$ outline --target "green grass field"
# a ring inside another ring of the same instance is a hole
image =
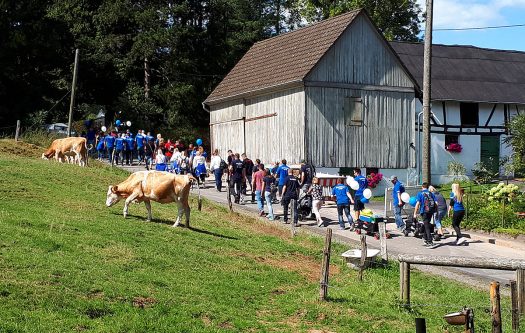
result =
[[[340,332],[414,332],[414,317],[426,317],[428,332],[443,332],[443,314],[460,310],[462,305],[473,305],[476,312],[477,332],[490,332],[489,315],[483,311],[490,306],[488,292],[476,290],[444,279],[416,273],[412,275],[412,300],[416,305],[411,312],[397,307],[399,273],[396,265],[366,270],[363,283],[356,279],[357,274],[342,262],[340,255],[347,247],[337,244],[333,246],[329,296],[329,302],[318,302],[319,274],[323,243],[321,238],[304,235],[290,238],[288,230],[250,218],[229,213],[223,208],[205,200],[202,213],[196,210],[196,200],[192,201],[192,229],[171,227],[175,219],[176,206],[153,204],[154,222],[145,222],[146,210],[144,205],[131,205],[128,219],[122,217],[122,202],[111,209],[104,206],[107,187],[126,178],[125,172],[92,162],[88,169],[39,159],[42,148],[0,139],[0,234],[0,332]],[[505,326],[509,329],[510,312],[508,298],[503,298]],[[461,332],[459,328],[451,328],[449,332]]]

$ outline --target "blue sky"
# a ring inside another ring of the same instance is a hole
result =
[[[447,28],[463,28],[521,24],[525,24],[525,0],[434,0],[434,29]],[[433,36],[433,43],[450,45],[454,44],[469,45],[488,48],[525,51],[525,27],[480,30],[460,31],[434,31]],[[425,10],[425,0],[417,0],[423,10]],[[423,24],[422,29],[425,28]]]

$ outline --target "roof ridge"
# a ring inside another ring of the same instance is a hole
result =
[[[278,35],[263,39],[254,43],[253,46],[266,42],[270,40],[274,40],[280,37],[283,37],[289,35],[289,34],[297,32],[314,27],[320,24],[325,24],[328,22],[334,21],[336,19],[341,19],[344,17],[349,16],[352,14],[360,14],[358,13],[364,10],[363,8],[359,8],[341,14],[314,22],[302,27],[296,28],[298,29],[288,31],[281,33]]]
[[[525,51],[515,50],[510,50],[498,49],[488,48],[471,45],[453,44],[454,45],[441,44],[437,44],[433,43],[432,45],[434,46],[453,47],[466,48],[470,48],[488,51],[500,52],[505,53],[514,53],[525,54]],[[425,44],[421,42],[401,41],[389,41],[390,43],[411,44],[423,45]]]

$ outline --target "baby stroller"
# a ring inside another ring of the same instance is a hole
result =
[[[364,231],[366,235],[375,237],[373,238],[377,240],[380,238],[378,223],[383,222],[384,218],[373,214],[372,210],[366,209],[361,212],[360,218],[354,222],[354,227],[356,234],[362,234]],[[391,238],[391,235],[386,231],[386,238]]]
[[[298,201],[297,206],[299,220],[303,220],[311,217],[312,215],[312,195],[308,194],[304,194]]]
[[[414,237],[419,238],[423,238],[425,234],[425,229],[423,221],[420,220],[416,218],[410,217],[405,221],[405,228],[403,231],[403,233],[405,237],[409,236],[410,233],[412,233]],[[436,234],[434,228],[434,224],[431,223],[430,226],[431,237],[432,237],[434,241],[439,241],[440,239],[439,235]]]

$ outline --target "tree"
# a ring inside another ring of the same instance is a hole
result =
[[[364,8],[368,13],[373,21],[388,40],[413,41],[420,41],[418,35],[420,32],[419,25],[421,21],[419,17],[421,13],[421,9],[415,0],[341,0],[337,1],[329,0],[300,0],[298,5],[303,16],[308,22],[313,22],[328,18],[355,9]]]
[[[507,125],[509,134],[504,140],[505,143],[513,149],[511,160],[512,170],[513,168],[514,172],[522,175],[525,174],[525,115],[521,114],[513,117],[511,121]]]

